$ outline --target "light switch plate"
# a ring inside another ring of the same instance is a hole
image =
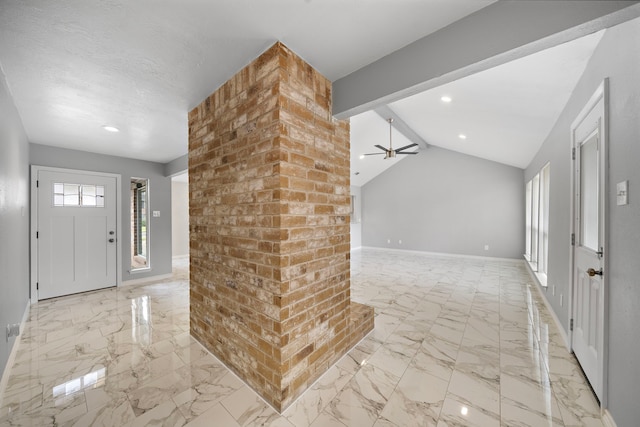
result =
[[[153,211],[153,217],[160,217],[160,211]]]
[[[628,180],[625,180],[625,181],[617,183],[616,189],[617,203],[618,206],[625,205],[629,204],[628,203]]]

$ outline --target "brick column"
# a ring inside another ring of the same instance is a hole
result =
[[[277,409],[282,410],[373,328],[373,309],[350,302],[349,258],[350,250],[349,123],[331,117],[331,83],[282,44],[276,43],[189,113],[190,233],[191,269],[191,333]]]

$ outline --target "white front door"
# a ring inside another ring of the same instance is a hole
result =
[[[604,259],[605,237],[604,217],[605,211],[605,144],[603,128],[604,120],[604,96],[595,104],[573,130],[574,168],[574,252],[573,279],[573,321],[572,348],[595,393],[602,403],[604,389],[605,323],[605,280]]]
[[[116,262],[116,211],[116,177],[77,171],[63,171],[37,170],[37,280],[38,300],[115,286],[117,269]]]

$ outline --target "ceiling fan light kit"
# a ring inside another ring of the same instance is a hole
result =
[[[419,144],[413,143],[394,150],[392,146],[392,126],[393,118],[387,119],[389,126],[389,147],[388,149],[380,145],[375,145],[375,147],[383,151],[383,153],[370,153],[364,154],[365,156],[374,155],[385,155],[384,159],[391,158],[395,158],[397,154],[407,154],[412,155],[419,154],[416,152],[405,152],[404,150],[415,147]]]

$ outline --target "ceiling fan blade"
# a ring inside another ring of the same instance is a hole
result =
[[[384,155],[387,153],[365,153],[364,155],[366,156],[375,155]]]
[[[373,145],[376,147],[386,152],[387,150],[388,152],[388,149],[380,145]]]
[[[415,155],[419,153],[417,152],[396,152],[396,154],[402,154]]]
[[[394,151],[399,152],[406,149],[411,148],[418,145],[417,143],[413,143],[408,145],[407,145],[403,147],[399,148]]]

